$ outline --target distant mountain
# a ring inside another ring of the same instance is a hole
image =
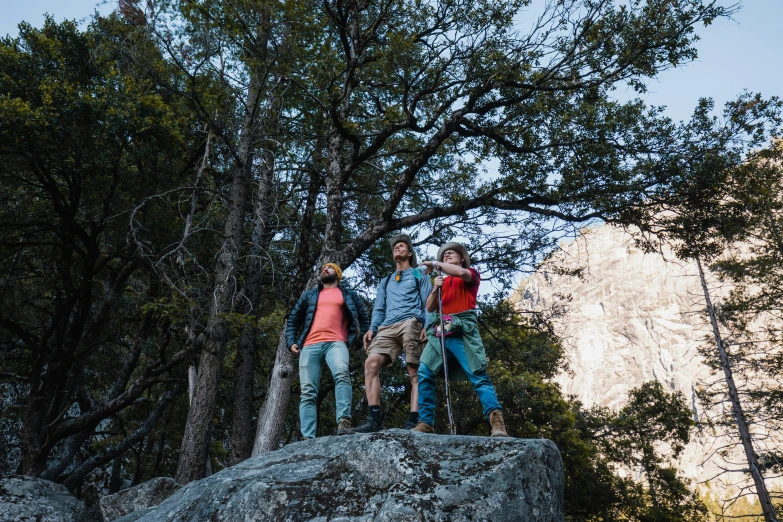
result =
[[[697,353],[697,346],[710,342],[711,332],[695,263],[679,261],[670,250],[647,254],[635,246],[632,236],[620,228],[607,225],[585,231],[580,238],[566,244],[539,268],[513,298],[519,307],[529,310],[561,309],[554,319],[555,332],[563,339],[569,359],[570,371],[556,378],[565,394],[576,396],[586,407],[597,405],[618,409],[627,401],[628,391],[654,378],[673,390],[681,390],[689,400],[696,420],[703,420],[705,415],[696,397],[697,387],[716,380]],[[686,477],[719,495],[729,493],[730,485],[744,478],[742,474],[725,474],[716,479],[723,468],[739,469],[745,457],[739,448],[722,459],[715,451],[728,440],[707,429],[700,429],[686,448],[677,466]],[[729,290],[716,284],[712,299],[721,299]],[[581,268],[581,275],[565,275]],[[735,432],[727,435],[737,441],[739,437]]]

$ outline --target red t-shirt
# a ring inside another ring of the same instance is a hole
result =
[[[342,292],[339,288],[324,288],[319,293],[317,305],[310,330],[304,342],[304,346],[325,342],[340,341],[347,342],[348,337],[347,326],[347,318],[344,317],[343,309],[344,299]]]
[[[476,300],[479,288],[480,281],[480,277],[477,271],[473,268],[469,268],[473,275],[472,281],[467,283],[459,277],[453,276],[445,276],[442,290],[442,296],[443,302],[442,309],[444,314],[454,314],[476,308]]]

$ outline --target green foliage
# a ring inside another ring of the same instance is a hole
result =
[[[667,393],[659,381],[650,381],[630,392],[628,404],[615,413],[597,412],[597,416],[604,417],[605,426],[599,439],[603,454],[621,468],[642,475],[647,487],[637,491],[633,502],[626,507],[628,513],[634,518],[644,521],[695,521],[706,520],[707,510],[697,495],[668,463],[679,456],[690,438],[690,433],[695,426],[693,414],[681,392]]]
[[[689,440],[690,431],[695,425],[692,412],[687,406],[685,398],[681,392],[667,393],[659,381],[649,381],[631,392],[628,404],[621,409],[613,426],[614,433],[618,434],[613,443],[612,452],[618,461],[631,467],[636,466],[658,465],[663,461],[654,446],[653,442],[666,443],[669,447],[672,457],[677,458]]]
[[[702,495],[702,499],[712,516],[711,520],[722,522],[724,520],[730,520],[740,522],[759,522],[763,517],[759,512],[759,504],[747,496],[743,496],[730,498],[719,498],[708,489]],[[776,512],[780,513],[781,508],[783,508],[779,502],[775,506]],[[773,489],[769,492],[779,498],[779,492]]]
[[[148,378],[147,369],[164,364],[172,356],[169,312],[144,306],[159,297],[159,283],[137,261],[129,223],[156,223],[156,228],[177,218],[160,213],[137,211],[140,201],[176,186],[194,145],[188,112],[150,76],[130,67],[128,56],[158,63],[157,73],[167,70],[155,48],[115,17],[95,22],[83,33],[71,22],[56,24],[48,18],[41,30],[22,24],[19,38],[0,41],[0,177],[0,256],[4,277],[0,298],[0,343],[3,347],[0,370],[11,372],[28,385],[23,415],[26,437],[42,437],[37,441],[22,438],[22,460],[39,473],[42,467],[53,466],[64,441],[82,426],[87,442],[74,463],[78,464],[120,441],[142,425],[166,390],[155,378],[118,399],[129,383]],[[122,413],[101,410],[104,403],[126,401]],[[67,479],[63,468],[50,478]],[[159,462],[154,473],[166,472]],[[100,434],[90,435],[101,424]],[[149,441],[159,436],[154,430]]]
[[[772,163],[779,152],[761,148],[776,136],[780,135],[783,122],[783,102],[777,97],[765,99],[758,94],[745,93],[725,106],[721,119],[712,114],[714,107],[712,100],[703,98],[695,110],[691,121],[676,132],[686,148],[682,156],[667,158],[665,163],[656,167],[671,170],[673,183],[665,189],[666,202],[653,200],[644,212],[643,229],[655,235],[657,243],[665,242],[673,246],[680,258],[710,260],[723,253],[727,242],[747,237],[763,213],[759,213],[764,204],[760,198],[769,191],[774,180]]]

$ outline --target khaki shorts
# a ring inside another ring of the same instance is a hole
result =
[[[407,364],[418,366],[425,342],[420,342],[419,338],[423,325],[418,319],[412,318],[390,325],[380,327],[377,333],[373,338],[369,347],[368,354],[384,354],[389,356],[389,361],[386,366],[390,365],[405,348],[405,359]]]

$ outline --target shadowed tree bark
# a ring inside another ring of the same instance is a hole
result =
[[[242,230],[254,151],[255,125],[264,86],[258,70],[251,79],[235,165],[232,172],[232,181],[227,206],[223,241],[215,270],[215,283],[211,301],[208,320],[200,346],[197,381],[183,436],[176,478],[182,484],[204,477],[216,400],[226,346],[229,336],[229,328],[224,315],[231,311],[237,289],[237,265],[242,246]]]
[[[265,400],[260,409],[253,443],[252,456],[275,450],[280,446],[279,436],[285,429],[285,414],[290,398],[291,384],[297,375],[293,357],[286,344],[284,328],[279,337],[274,365],[272,371]],[[306,203],[300,226],[299,243],[296,264],[297,279],[286,304],[286,314],[288,314],[304,289],[317,281],[317,275],[313,275],[306,279],[303,274],[307,274],[314,261],[313,243],[314,221],[317,201],[321,186],[321,178],[317,171],[318,162],[316,161],[311,170]]]
[[[274,209],[273,194],[274,168],[272,155],[268,153],[263,157],[254,214],[254,226],[250,249],[250,253],[243,294],[247,303],[246,313],[250,318],[242,324],[237,342],[237,352],[235,364],[233,416],[232,425],[232,450],[231,457],[234,464],[241,462],[251,456],[254,440],[255,426],[252,421],[253,411],[254,379],[257,329],[254,324],[258,317],[262,285],[262,275],[263,257],[270,238],[267,227]]]

